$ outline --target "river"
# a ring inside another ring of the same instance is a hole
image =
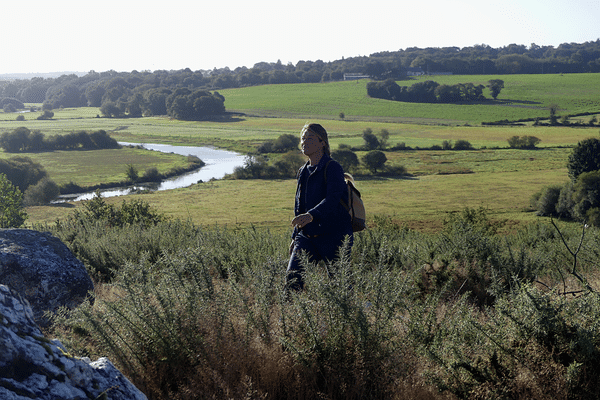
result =
[[[246,156],[230,151],[208,147],[180,146],[161,144],[118,142],[123,146],[141,146],[146,149],[156,151],[179,154],[184,156],[191,155],[196,156],[202,160],[206,165],[198,170],[165,180],[150,190],[168,190],[190,186],[201,181],[208,181],[212,179],[220,179],[233,172],[235,167],[243,166]],[[134,193],[140,190],[149,189],[148,187],[136,186],[132,187],[101,190],[102,197],[109,197],[120,196]],[[58,202],[88,200],[94,197],[95,192],[90,192],[73,195],[66,195],[59,198]]]

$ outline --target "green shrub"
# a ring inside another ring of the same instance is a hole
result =
[[[453,147],[454,150],[471,150],[474,148],[473,147],[470,142],[469,142],[466,140],[456,140]]]
[[[27,215],[23,207],[22,201],[23,197],[21,191],[10,182],[5,175],[0,173],[0,228],[10,228],[19,227],[23,224],[27,217]]]
[[[550,294],[543,293],[530,286],[523,286],[512,294],[499,300],[493,308],[488,310],[486,317],[481,319],[476,318],[466,301],[462,300],[449,307],[445,307],[443,314],[431,315],[435,307],[413,309],[411,321],[432,321],[428,323],[412,324],[412,335],[421,346],[421,350],[431,361],[431,366],[427,374],[432,382],[441,390],[447,390],[461,398],[593,398],[600,388],[597,379],[589,379],[600,371],[597,362],[600,337],[596,322],[600,312],[600,299],[597,293],[571,300]]]
[[[589,210],[598,209],[600,208],[600,171],[583,172],[579,175],[573,187],[573,199],[574,205],[573,210],[573,214],[579,221],[585,221],[589,218],[587,214]]]
[[[532,136],[526,136],[518,137],[520,136],[514,136],[507,140],[510,148],[523,149],[534,149],[541,140],[539,138]]]
[[[142,181],[147,182],[160,182],[162,177],[161,176],[157,168],[155,167],[149,167],[144,173],[142,177]]]
[[[569,181],[561,187],[560,192],[556,206],[556,211],[559,217],[563,218],[568,219],[572,218],[572,214],[574,205],[573,196],[573,182]]]
[[[285,153],[291,151],[297,151],[300,141],[299,135],[288,134],[284,134],[273,140],[268,140],[262,143],[257,149],[258,153]]]
[[[360,163],[357,155],[352,150],[348,149],[340,149],[331,152],[331,157],[340,163],[344,171],[348,172],[352,172],[358,167]]]
[[[120,215],[145,215],[144,206],[131,204],[117,209],[97,200],[67,220],[50,227],[92,271],[106,271],[105,283],[97,282],[96,300],[58,318],[54,326],[64,344],[83,355],[107,355],[151,398],[319,398],[342,399],[385,398],[592,398],[599,391],[600,297],[590,289],[598,280],[570,280],[574,258],[566,246],[577,251],[577,273],[595,278],[600,265],[600,230],[563,223],[560,230],[540,222],[509,234],[496,234],[503,222],[490,219],[485,209],[468,209],[446,216],[443,233],[427,234],[400,227],[390,216],[374,215],[369,229],[355,235],[351,255],[344,249],[338,262],[314,265],[304,258],[306,290],[283,296],[289,233],[255,229],[204,228],[186,222],[165,220],[107,223]]]
[[[543,216],[554,216],[558,214],[557,209],[560,195],[562,188],[559,186],[551,186],[543,189],[536,203],[535,207],[538,215]]]
[[[372,150],[365,154],[362,158],[362,162],[372,173],[376,173],[378,170],[382,170],[387,159],[386,155],[382,151],[376,150]]]
[[[567,165],[568,170],[568,174],[572,181],[575,181],[581,173],[600,170],[600,139],[594,138],[589,138],[578,143],[569,157]]]
[[[46,177],[47,178],[42,178],[39,182],[34,185],[28,187],[24,194],[24,202],[27,206],[40,205],[47,204],[56,199],[60,195],[60,190],[57,184],[53,181]]]

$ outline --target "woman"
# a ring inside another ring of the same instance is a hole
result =
[[[295,217],[292,221],[293,232],[290,258],[287,270],[287,287],[296,290],[301,290],[304,286],[302,274],[303,270],[299,257],[301,252],[306,252],[312,262],[326,261],[326,263],[334,260],[346,236],[350,236],[350,244],[352,244],[353,233],[350,215],[340,200],[348,201],[348,189],[344,179],[344,172],[340,164],[331,158],[327,132],[320,124],[313,123],[304,126],[301,133],[301,150],[309,159],[305,165],[299,169],[295,202]]]

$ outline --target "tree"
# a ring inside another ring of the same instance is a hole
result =
[[[523,149],[534,149],[541,140],[539,138],[532,136],[526,136],[518,137],[520,136],[514,136],[507,140],[510,148]]]
[[[471,144],[467,140],[463,140],[459,139],[458,141],[457,139],[454,145],[454,150],[472,150],[473,148]]]
[[[23,196],[20,190],[11,183],[4,174],[0,174],[0,228],[14,228],[22,226],[27,217],[27,215],[23,208]]]
[[[370,128],[366,128],[363,132],[363,139],[365,142],[365,149],[368,150],[374,150],[379,148],[380,147],[380,143],[377,137],[372,133],[372,129]]]
[[[375,173],[379,170],[383,169],[384,165],[387,160],[387,158],[383,152],[378,150],[373,150],[364,155],[362,159],[363,164],[373,173]]]
[[[584,172],[579,175],[573,187],[573,199],[574,205],[572,214],[578,219],[582,221],[586,221],[591,224],[597,226],[600,224],[600,220],[598,217],[598,211],[600,211],[600,170],[595,170],[597,171]]]
[[[44,110],[44,112],[36,118],[38,119],[36,120],[49,120],[53,118],[55,113],[49,110]]]
[[[504,81],[499,79],[492,79],[494,80],[489,80],[488,83],[487,87],[489,88],[491,96],[492,96],[494,100],[496,100],[501,91],[504,87]]]
[[[114,102],[110,101],[105,101],[100,108],[101,113],[105,116],[108,117],[122,117],[123,115],[122,111],[121,110]]]
[[[174,118],[182,120],[201,120],[214,115],[222,114],[225,112],[224,97],[217,92],[211,93],[205,90],[200,90],[192,91],[186,88],[179,88],[166,98],[166,107],[168,115]]]
[[[578,143],[573,150],[568,159],[567,167],[568,169],[568,174],[572,181],[576,181],[579,175],[585,172],[588,172],[600,170],[600,139],[594,138],[589,138]]]
[[[57,184],[53,181],[46,177],[42,179],[37,183],[28,187],[24,194],[24,203],[29,206],[47,204],[56,199],[60,195],[60,190]]]
[[[5,152],[20,152],[26,148],[30,133],[29,129],[25,127],[18,127],[11,131],[5,132],[0,135],[0,147],[4,148]]]
[[[18,156],[0,160],[0,174],[4,174],[10,182],[23,192],[31,185],[35,184],[47,175],[47,174],[42,165],[33,161],[28,157]]]
[[[349,149],[339,149],[335,150],[331,153],[331,157],[337,161],[342,167],[345,171],[352,172],[355,168],[359,166],[359,161],[358,157],[354,152]]]
[[[139,173],[136,167],[132,164],[128,164],[126,168],[126,174],[127,180],[133,183],[137,182],[139,178]]]
[[[283,153],[294,150],[297,150],[300,142],[300,139],[298,135],[290,134],[281,135],[274,141],[272,146],[273,152]]]
[[[558,118],[557,113],[559,109],[559,106],[556,104],[551,104],[549,105],[550,119],[550,125],[554,126],[558,124]]]
[[[390,134],[389,135],[389,131],[387,129],[383,129],[380,131],[379,138],[379,147],[381,150],[385,150],[387,148]]]

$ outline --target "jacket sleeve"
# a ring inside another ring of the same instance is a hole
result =
[[[314,221],[319,222],[334,214],[339,205],[343,195],[347,195],[347,186],[344,179],[343,170],[340,164],[332,160],[327,166],[325,171],[326,177],[326,195],[318,204],[308,211],[313,217]]]

